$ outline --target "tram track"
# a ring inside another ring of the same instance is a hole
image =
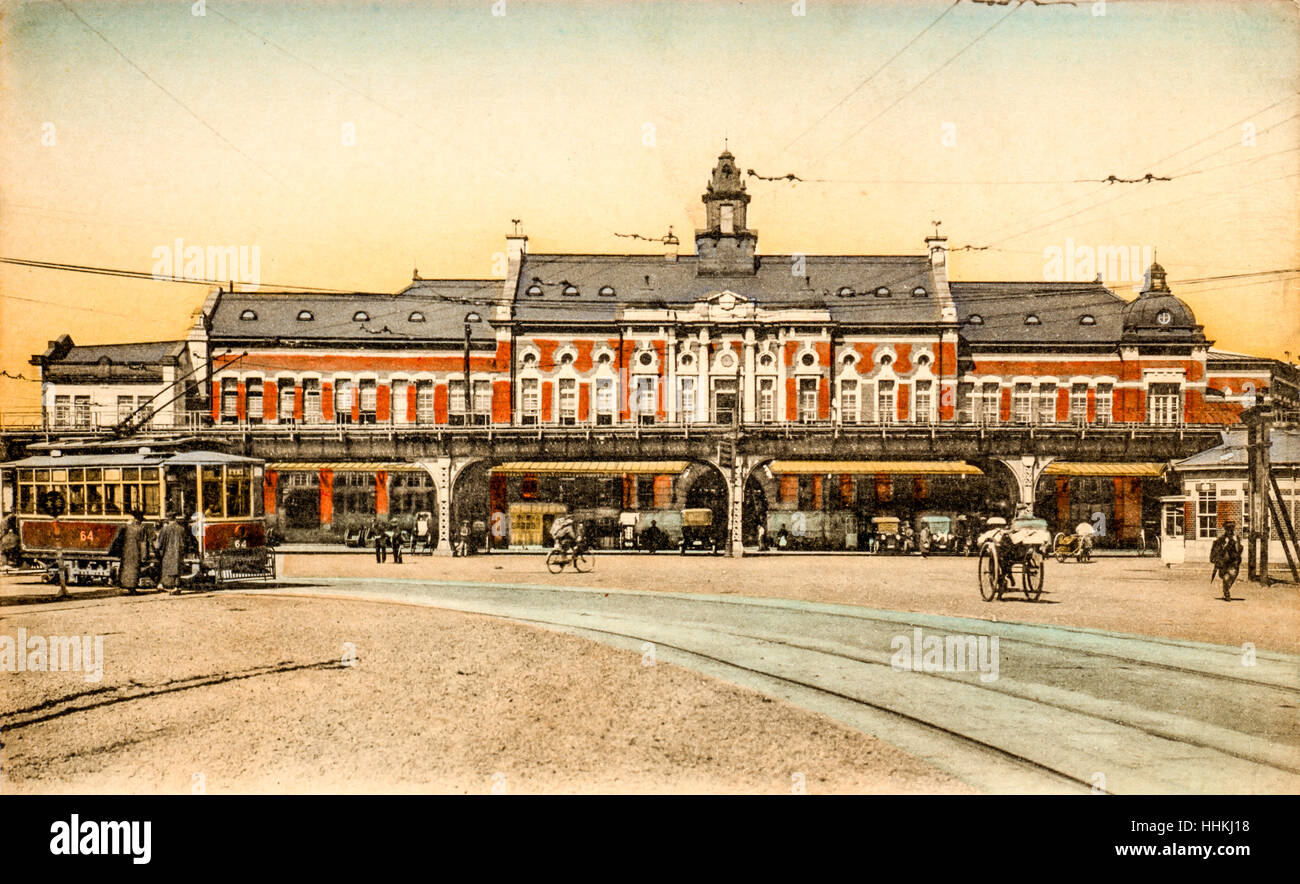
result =
[[[1292,744],[1194,717],[1202,708],[1183,715],[1046,684],[1025,685],[1004,675],[999,687],[945,673],[914,673],[918,679],[900,678],[882,654],[855,653],[842,639],[821,640],[797,633],[825,629],[825,617],[843,626],[870,625],[878,634],[910,627],[987,628],[1039,656],[1078,656],[1081,670],[1114,670],[1118,661],[1130,680],[1159,685],[1167,672],[1184,692],[1200,691],[1205,681],[1216,686],[1209,695],[1247,688],[1292,699],[1298,691],[1284,680],[1295,669],[1288,655],[1269,653],[1264,668],[1247,678],[1220,671],[1235,650],[1169,641],[1142,642],[1141,637],[900,612],[846,611],[836,606],[787,603],[782,600],[703,597],[697,595],[559,587],[374,580],[318,581],[312,586],[249,591],[258,594],[315,595],[446,607],[573,633],[633,651],[649,641],[664,660],[785,699],[889,741],[988,791],[1117,791],[1138,792],[1267,790],[1278,781],[1300,789],[1300,755]],[[776,617],[781,628],[763,630],[761,621]],[[1173,654],[1185,655],[1190,662],[1158,659]]]

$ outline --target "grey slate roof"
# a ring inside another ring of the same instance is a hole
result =
[[[950,282],[950,288],[956,305],[962,336],[974,345],[1015,343],[1032,344],[1094,344],[1119,342],[1123,334],[1122,312],[1127,302],[1100,283],[1058,282]],[[1031,314],[1040,318],[1040,325],[1025,325],[1025,319]],[[1081,320],[1087,314],[1095,319],[1095,325],[1082,325]],[[983,320],[983,324],[973,324],[968,320],[977,313]]]
[[[70,364],[83,365],[98,364],[105,359],[114,364],[136,364],[155,365],[180,352],[184,345],[183,341],[164,341],[156,342],[92,345],[73,345],[62,358],[54,360],[54,364]]]
[[[374,294],[264,293],[224,293],[219,299],[212,314],[212,335],[214,339],[248,338],[306,340],[369,340],[381,342],[412,340],[463,340],[465,315],[476,311],[484,321],[470,324],[472,340],[489,342],[494,336],[489,325],[491,302],[501,297],[503,280],[490,280],[417,280],[396,295]],[[315,318],[302,322],[296,317],[305,309]],[[368,321],[353,320],[358,311],[369,315]],[[251,310],[256,319],[240,319],[245,310]],[[416,312],[424,316],[424,322],[410,320]]]
[[[1175,470],[1205,468],[1245,468],[1248,462],[1246,449],[1247,435],[1244,430],[1226,430],[1222,444],[1175,462],[1173,466]],[[1300,466],[1300,430],[1274,429],[1270,435],[1270,461],[1273,466],[1283,465]]]
[[[612,322],[621,306],[688,305],[710,293],[728,289],[762,307],[827,307],[832,319],[843,322],[883,323],[936,322],[941,318],[928,256],[834,256],[808,255],[803,258],[806,275],[793,275],[794,259],[791,255],[760,255],[757,272],[751,276],[697,276],[695,255],[682,255],[672,262],[659,255],[527,254],[524,258],[519,277],[515,316],[521,322]],[[872,294],[881,285],[891,289],[891,298],[881,298]],[[576,297],[562,294],[566,284],[579,288]],[[540,297],[526,294],[533,284],[542,287]],[[837,293],[847,285],[856,295],[844,298]],[[613,296],[603,296],[598,293],[605,286],[613,287]],[[926,289],[925,297],[911,296],[917,286]]]

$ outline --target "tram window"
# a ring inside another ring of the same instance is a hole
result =
[[[143,508],[145,516],[155,518],[159,517],[161,512],[160,505],[161,494],[157,482],[143,485],[143,500],[144,504]]]
[[[88,484],[86,487],[86,511],[88,515],[102,515],[104,511],[103,504],[103,487],[98,484]]]
[[[121,514],[122,511],[119,505],[119,496],[120,486],[116,484],[107,484],[103,486],[103,497],[104,513],[111,515]]]
[[[86,513],[85,502],[85,486],[81,484],[73,484],[68,486],[67,492],[68,507],[67,511],[69,515],[83,515]]]
[[[20,485],[19,494],[19,508],[21,513],[28,514],[35,514],[35,501],[34,486],[30,485]]]
[[[125,481],[138,481],[140,477],[140,468],[124,468],[122,472],[122,479]]]
[[[223,494],[222,479],[222,471],[220,467],[201,467],[201,490],[204,516],[219,517],[224,515],[222,503]]]
[[[53,483],[60,484],[67,482],[67,470],[58,469],[58,470],[51,470],[51,480]]]
[[[227,467],[226,472],[226,515],[233,517],[247,516],[250,514],[251,490],[250,471],[248,467]]]
[[[68,476],[68,482],[79,483],[85,481],[85,469],[69,469]]]

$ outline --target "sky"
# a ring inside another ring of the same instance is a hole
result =
[[[1130,0],[1038,6],[1013,2],[767,2],[265,2],[0,2],[0,257],[153,272],[176,246],[233,247],[256,259],[260,285],[395,292],[413,277],[492,277],[513,219],[520,219],[531,250],[590,253],[658,250],[619,232],[658,238],[672,226],[687,250],[704,214],[700,195],[724,143],[744,169],[801,181],[749,179],[749,224],[768,254],[919,254],[936,220],[952,247],[952,279],[1045,279],[1051,249],[1154,248],[1171,281],[1220,348],[1294,359],[1300,350],[1300,5],[1292,0]],[[63,332],[80,344],[172,339],[184,336],[210,286],[0,265],[0,372],[36,376],[27,359]],[[0,422],[38,407],[39,384],[0,377]],[[1117,279],[1111,287],[1129,298],[1135,282]]]

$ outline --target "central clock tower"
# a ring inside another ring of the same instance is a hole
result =
[[[756,273],[755,257],[757,232],[746,227],[747,206],[750,199],[733,155],[725,150],[718,158],[702,200],[706,208],[706,226],[696,231],[697,273],[702,276],[752,276]]]

